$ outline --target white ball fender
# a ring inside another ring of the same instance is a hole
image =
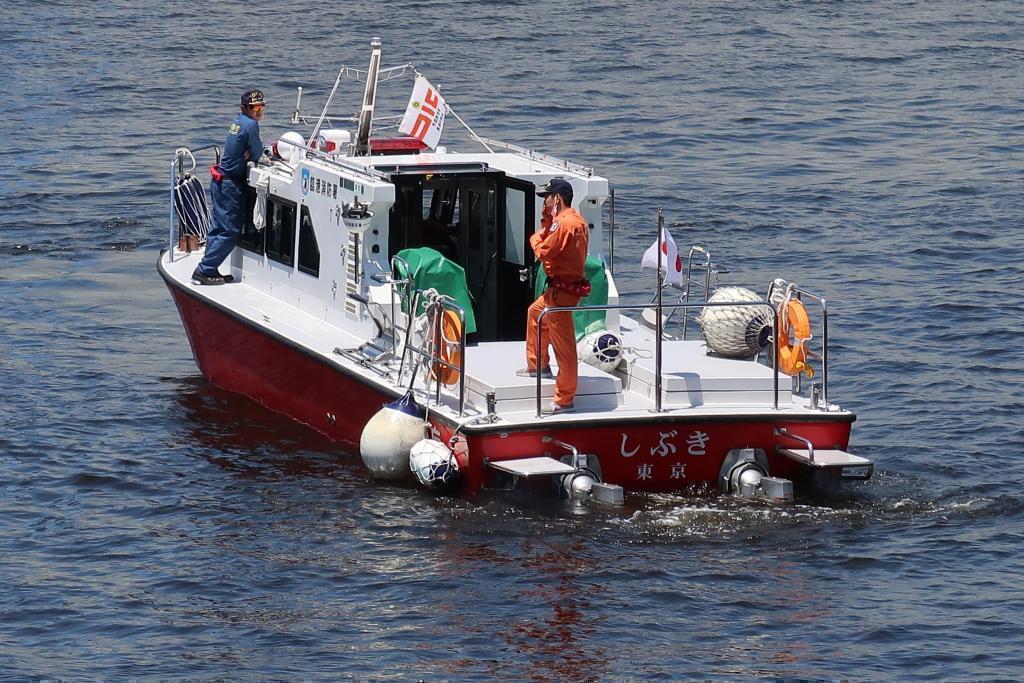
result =
[[[435,439],[426,438],[416,443],[411,449],[409,461],[409,466],[420,483],[429,488],[436,488],[448,483],[458,475],[459,468],[454,455],[447,445]]]
[[[726,357],[741,358],[752,357],[768,344],[771,336],[772,324],[772,309],[766,305],[753,305],[749,306],[708,307],[703,309],[698,319],[709,351]],[[760,296],[751,290],[741,287],[730,286],[717,289],[707,302],[754,302],[762,300]]]
[[[580,360],[600,369],[605,372],[612,372],[619,364],[624,356],[620,338],[614,333],[607,329],[603,329],[589,334],[580,339],[577,346],[577,353]]]
[[[399,479],[409,476],[409,457],[412,446],[425,437],[425,425],[422,410],[408,394],[401,399],[386,405],[366,423],[363,429],[360,440],[360,454],[363,462],[373,477],[381,479]]]

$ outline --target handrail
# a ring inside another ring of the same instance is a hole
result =
[[[442,365],[450,369],[459,369],[459,417],[463,416],[464,412],[465,392],[465,341],[466,337],[465,320],[465,312],[455,301],[443,295],[437,299],[444,309],[452,310],[458,315],[460,323],[459,354],[459,363],[458,367],[442,358],[438,349],[444,342],[442,323],[444,314],[435,316],[435,334],[440,343],[433,350],[431,362],[437,364]],[[440,403],[441,382],[440,377],[442,373],[436,372],[435,402]]]
[[[460,326],[460,363],[458,367],[444,360],[436,352],[429,356],[429,362],[459,370],[459,416],[463,417],[465,398],[465,355],[466,337],[465,310],[452,299],[446,295],[439,295],[436,300],[443,307],[453,311],[459,316]],[[408,291],[399,293],[400,300],[404,300],[408,307],[407,313],[408,321],[398,373],[400,379],[407,350],[428,358],[420,349],[410,346],[412,323],[415,318],[422,290],[414,289],[410,298]],[[396,279],[392,277],[387,281],[391,284],[392,304],[394,308],[395,284],[411,287],[413,282],[412,269],[407,260],[395,254],[390,259],[391,273],[404,271],[406,277]],[[442,315],[436,315],[434,323],[435,338],[442,339],[441,330]],[[436,376],[435,401],[440,402],[440,372]],[[397,318],[397,313],[393,310],[393,320]],[[396,264],[402,268],[396,269]],[[393,335],[393,340],[398,337]]]
[[[178,162],[178,158],[176,154],[170,165],[169,196],[168,209],[169,213],[168,230],[168,262],[172,263],[174,259],[175,204],[174,197],[176,176],[175,167]]]
[[[690,302],[691,286],[691,278],[693,258],[695,253],[701,253],[704,255],[705,267],[704,300],[706,301],[710,294],[711,266],[712,266],[710,253],[703,247],[696,245],[692,245],[688,253],[687,266],[687,272],[683,297],[683,301]],[[684,310],[682,329],[682,339],[686,340],[688,325],[690,318]]]
[[[594,169],[573,162],[508,143],[472,134],[472,138],[486,147],[499,147],[510,153],[533,160],[539,161],[563,168],[581,175],[594,176]]]
[[[346,157],[337,155],[330,155],[306,143],[300,144],[286,140],[278,140],[279,145],[283,143],[305,151],[307,159],[311,157],[324,164],[336,166],[340,170],[364,176],[371,180],[387,180],[387,174],[377,171],[373,166],[364,166],[350,160]]]
[[[399,369],[399,381],[401,381],[401,370],[404,365],[407,351],[416,354],[425,359],[432,365],[442,366],[459,371],[459,417],[464,417],[465,393],[465,358],[466,338],[465,311],[452,299],[445,295],[439,295],[434,303],[440,304],[442,310],[446,309],[451,310],[458,315],[460,323],[459,354],[459,362],[458,366],[442,359],[436,346],[429,354],[410,344],[412,322],[415,317],[415,310],[411,308],[408,314],[409,323],[403,345],[403,349]],[[443,314],[435,316],[432,326],[434,337],[443,341],[441,323],[442,325]],[[441,373],[436,371],[435,402],[440,404],[441,383],[440,378]],[[420,290],[415,290],[413,298],[413,303],[418,306]],[[416,371],[414,367],[413,374],[414,381],[410,383],[410,390],[414,384]],[[425,380],[425,386],[429,387],[429,383]]]
[[[195,153],[209,149],[214,149],[218,164],[220,157],[220,147],[214,143],[194,149],[184,147],[178,148],[170,164],[169,197],[168,250],[168,263],[174,263],[175,231],[175,182],[177,178],[176,169],[179,174],[183,172],[184,163],[184,155],[181,151],[185,151],[195,164]]]
[[[773,429],[773,435],[778,436],[784,436],[800,442],[806,446],[808,450],[808,457],[810,462],[814,463],[815,460],[813,443],[808,439],[788,431],[785,427],[777,427]]]
[[[602,311],[617,310],[640,310],[649,307],[643,304],[606,304],[598,305],[559,307],[544,307],[538,316],[537,333],[537,348],[539,353],[542,348],[541,337],[543,319],[548,313],[569,312],[584,310]],[[731,301],[729,302],[710,302],[665,304],[660,308],[682,309],[714,307],[766,306],[771,309],[773,328],[772,340],[778,339],[779,327],[778,317],[773,307],[766,301],[743,301],[739,302]],[[778,353],[772,353],[773,382],[773,409],[778,411],[779,380]],[[661,347],[663,340],[662,335],[655,334],[656,353],[655,376],[656,386],[660,387],[661,371]],[[536,392],[536,417],[540,418],[542,414],[541,387],[541,373],[537,371]],[[655,412],[662,412],[662,392],[658,389],[655,393]],[[660,320],[662,313],[660,309],[655,312]],[[823,340],[827,345],[827,337]]]
[[[822,351],[821,355],[822,367],[822,390],[821,399],[824,405],[828,406],[828,329],[827,325],[828,319],[827,304],[826,299],[813,293],[795,286],[793,291],[800,295],[809,297],[821,303],[822,317]],[[808,350],[808,355],[812,356],[816,355]]]
[[[608,265],[610,273],[614,276],[615,272],[615,190],[612,186],[609,190],[609,201],[608,205],[609,217],[609,236],[608,259]]]

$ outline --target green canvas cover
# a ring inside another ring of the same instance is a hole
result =
[[[465,315],[466,335],[476,332],[475,318],[464,269],[456,263],[446,258],[440,252],[428,247],[401,250],[397,255],[409,264],[414,288],[419,290],[436,289],[439,293],[451,297],[464,311]],[[403,265],[395,261],[396,278],[404,278],[410,275],[399,271]],[[421,303],[417,315],[422,314],[425,306]],[[403,311],[407,304],[403,304]]]
[[[585,264],[585,278],[591,282],[591,294],[580,301],[580,305],[604,305],[608,303],[608,283],[603,262],[593,255],[588,255]],[[577,341],[586,335],[605,328],[606,310],[598,311],[577,311],[573,313],[575,330]],[[535,296],[539,297],[547,287],[547,277],[542,268],[538,268],[538,275],[536,279]]]

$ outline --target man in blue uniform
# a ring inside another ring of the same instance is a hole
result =
[[[261,90],[248,90],[241,96],[241,111],[230,127],[219,164],[211,169],[212,218],[203,259],[192,275],[192,279],[196,284],[207,285],[223,284],[232,280],[232,275],[223,276],[219,273],[218,268],[231,252],[237,242],[246,219],[246,189],[249,161],[257,162],[262,154],[263,148],[259,130],[259,121],[263,120],[265,104],[264,96]]]

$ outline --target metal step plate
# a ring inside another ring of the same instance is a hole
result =
[[[532,457],[526,458],[497,461],[490,461],[489,466],[500,471],[506,472],[516,476],[527,477],[545,475],[563,475],[577,471],[574,467],[549,457]]]
[[[873,471],[873,464],[871,460],[838,449],[814,449],[812,461],[808,449],[779,448],[777,452],[796,461],[805,466],[817,469],[836,468],[841,468],[841,477],[845,479],[869,479]]]

